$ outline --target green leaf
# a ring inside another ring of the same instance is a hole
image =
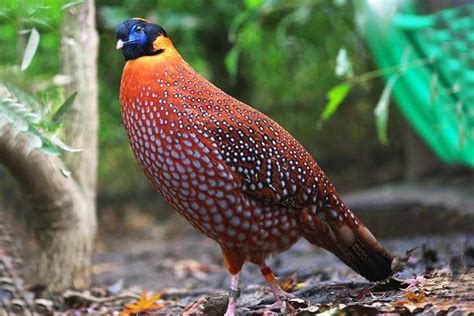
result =
[[[230,43],[234,43],[237,41],[238,33],[241,28],[248,20],[253,18],[254,21],[255,19],[255,12],[251,10],[246,10],[236,15],[234,19],[232,21],[228,31],[228,39]]]
[[[39,45],[40,37],[40,35],[36,28],[32,28],[30,34],[25,50],[21,65],[21,71],[23,71],[27,69],[31,63]]]
[[[343,47],[339,49],[336,59],[336,66],[335,71],[336,75],[340,77],[344,77],[353,78],[354,74],[351,63],[348,56],[347,51],[344,47]]]
[[[264,1],[262,0],[245,0],[245,6],[249,9],[255,9],[259,7],[263,4]]]
[[[49,120],[43,120],[38,123],[36,123],[32,124],[32,127],[39,130],[47,132],[49,134],[54,134],[58,133],[63,126],[63,124],[61,123],[56,123],[52,122]]]
[[[39,148],[39,150],[45,153],[53,156],[57,156],[59,157],[61,153],[59,149],[56,145],[52,144],[48,138],[43,136],[42,139],[41,137],[43,143],[41,148]]]
[[[85,1],[83,0],[79,0],[75,1],[72,1],[68,2],[63,5],[62,5],[60,9],[62,10],[66,10],[73,7],[83,3]]]
[[[234,46],[227,54],[225,58],[225,63],[227,70],[229,73],[232,82],[233,81],[234,82],[236,78],[237,74],[237,69],[238,61],[240,50],[237,46]]]
[[[68,145],[61,141],[56,135],[53,135],[49,137],[48,138],[54,146],[55,145],[65,151],[73,153],[80,152],[83,150],[81,149],[75,148]]]
[[[0,128],[6,124],[11,124],[18,131],[27,131],[30,126],[40,121],[41,119],[40,113],[36,112],[27,99],[30,97],[26,92],[20,91],[20,89],[12,85],[5,84],[0,83]]]
[[[374,111],[375,118],[376,122],[376,128],[377,134],[379,141],[383,144],[388,144],[387,130],[387,126],[389,111],[390,99],[391,93],[396,82],[400,76],[398,75],[393,75],[388,81],[385,87]]]
[[[77,92],[75,92],[71,94],[59,108],[55,113],[52,118],[51,122],[57,124],[61,122],[62,122],[63,118],[64,118],[65,114],[69,112],[73,105],[77,95]]]
[[[7,88],[10,93],[21,103],[30,108],[31,111],[40,111],[42,107],[42,104],[28,91],[24,89],[5,78],[0,78],[0,83],[3,83],[4,87]]]
[[[329,119],[337,109],[343,101],[350,91],[352,87],[352,85],[348,83],[342,83],[335,86],[328,91],[327,96],[328,101],[321,116],[322,119],[325,120]]]

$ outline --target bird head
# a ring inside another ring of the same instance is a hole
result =
[[[151,23],[144,19],[138,18],[134,18],[122,22],[118,26],[116,32],[117,45],[116,48],[122,50],[122,53],[126,61],[136,59],[143,56],[148,56],[161,54],[166,50],[168,46],[172,45],[168,38],[165,30],[159,25]]]

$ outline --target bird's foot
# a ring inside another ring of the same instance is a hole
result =
[[[285,301],[292,298],[295,298],[295,295],[292,294],[284,291],[279,287],[275,287],[274,289],[272,286],[272,291],[276,301],[277,303],[278,299],[281,301]]]
[[[279,310],[280,313],[284,313],[287,311],[288,305],[287,301],[290,299],[296,297],[292,294],[286,292],[278,288],[278,290],[272,291],[275,297],[275,301],[274,303],[270,305],[266,305],[264,308],[256,310],[255,313],[261,314],[266,316],[273,315],[279,315],[279,313],[275,313],[274,310]]]
[[[272,271],[270,267],[268,267],[264,262],[260,267],[260,271],[268,283],[270,287],[275,300],[274,304],[266,306],[262,309],[256,311],[257,313],[261,313],[264,315],[276,315],[273,310],[279,309],[281,313],[285,313],[288,307],[292,307],[286,302],[290,299],[295,297],[294,295],[286,292],[282,290],[275,280],[275,276]]]
[[[272,305],[267,305],[264,307],[255,311],[254,313],[259,314],[265,315],[266,316],[275,315],[279,315],[279,313],[274,312],[274,310],[278,310],[281,314],[285,312],[287,308],[287,304],[286,299],[284,300],[280,299],[271,304]]]

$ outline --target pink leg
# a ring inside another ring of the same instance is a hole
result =
[[[262,275],[263,275],[269,285],[271,289],[275,299],[275,303],[265,307],[264,311],[280,308],[283,313],[286,308],[286,300],[295,296],[282,290],[275,281],[275,277],[270,267],[268,267],[265,263],[260,266]]]
[[[234,316],[235,314],[237,300],[240,295],[239,283],[240,275],[240,271],[236,274],[231,276],[231,284],[229,292],[229,301],[225,315],[226,316]]]

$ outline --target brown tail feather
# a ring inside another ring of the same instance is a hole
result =
[[[391,267],[393,259],[393,256],[383,249],[375,249],[362,239],[358,239],[352,246],[341,249],[339,253],[335,253],[337,256],[353,269],[361,275],[371,281],[377,281],[385,279],[391,275],[392,271]]]
[[[327,208],[318,211],[318,214],[313,216],[303,213],[302,220],[305,238],[311,243],[329,250],[359,274],[371,281],[377,281],[385,279],[392,274],[392,263],[394,256],[384,249],[365,226],[347,209],[340,209],[336,211],[332,208]]]

